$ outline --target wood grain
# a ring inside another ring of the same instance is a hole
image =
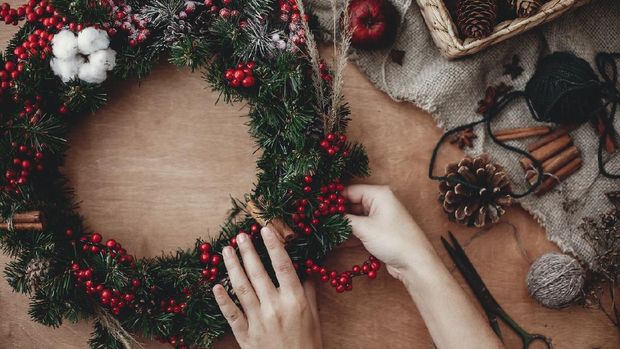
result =
[[[133,82],[115,83],[107,106],[95,114],[88,116],[73,129],[70,138],[71,146],[64,171],[71,179],[88,225],[109,237],[122,241],[126,248],[139,256],[153,256],[182,247],[190,247],[196,237],[216,234],[229,206],[228,195],[238,196],[250,190],[255,177],[253,143],[247,134],[243,106],[214,105],[217,95],[209,91],[198,73],[180,72],[166,63],[158,65],[152,75],[140,84]],[[364,143],[369,153],[373,175],[363,182],[391,185],[429,237],[447,265],[453,268],[439,241],[439,236],[451,230],[466,244],[469,255],[496,298],[513,317],[528,330],[543,333],[553,338],[556,348],[619,348],[620,336],[602,312],[577,306],[562,310],[550,310],[537,305],[527,295],[524,279],[531,261],[546,251],[557,249],[545,237],[543,229],[523,210],[514,207],[493,229],[478,231],[449,223],[437,202],[437,185],[426,178],[427,166],[433,145],[441,133],[429,116],[412,104],[396,103],[374,88],[354,66],[346,71],[346,95],[351,104],[353,120],[350,129],[350,138]],[[423,322],[401,284],[382,270],[376,281],[356,280],[354,292],[338,295],[329,287],[319,286],[320,314],[326,348],[434,348]],[[51,329],[32,322],[27,314],[28,300],[25,296],[12,294],[6,281],[0,280],[0,348],[85,348],[91,328],[87,322],[64,324],[60,329]],[[364,260],[367,255],[359,243],[352,242],[334,253],[327,261],[328,267],[341,269]],[[463,155],[456,148],[448,146],[441,156],[439,168]],[[229,334],[216,344],[215,348],[235,348],[234,339]],[[520,341],[505,328],[508,348],[521,348]],[[0,29],[0,42],[5,43],[14,30],[3,25]],[[146,348],[170,348],[154,342],[146,342]],[[0,255],[0,266],[4,266],[9,258]],[[465,285],[457,271],[453,274]]]

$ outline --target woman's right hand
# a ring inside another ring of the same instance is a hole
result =
[[[343,193],[349,204],[349,213],[346,217],[350,220],[353,230],[353,234],[358,237],[370,253],[386,264],[389,274],[402,281],[403,273],[410,267],[413,262],[414,255],[432,247],[417,224],[389,187],[376,185],[352,185],[347,187]]]

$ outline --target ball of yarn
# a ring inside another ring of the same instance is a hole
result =
[[[585,271],[577,260],[569,255],[558,253],[547,253],[534,262],[529,271],[527,277],[527,284],[530,296],[543,305],[550,308],[561,308],[567,306],[581,295],[585,280]]]
[[[562,124],[573,124],[582,123],[590,119],[596,110],[600,108],[602,104],[601,86],[598,77],[588,62],[569,53],[557,52],[541,58],[533,75],[526,85],[525,93],[531,105],[536,112],[538,121],[551,122]]]

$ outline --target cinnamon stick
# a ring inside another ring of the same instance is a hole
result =
[[[5,230],[12,229],[17,231],[30,230],[38,231],[42,231],[44,227],[43,214],[41,211],[26,211],[28,212],[14,213],[10,220],[0,222],[0,229]]]
[[[576,128],[573,126],[560,126],[548,134],[544,137],[528,145],[527,150],[531,152],[567,134]]]
[[[11,227],[9,227],[9,223],[5,222],[1,222],[3,223],[0,223],[0,230],[9,230],[7,229],[12,228],[12,230],[19,231],[24,231],[28,230],[37,231],[42,231],[44,227],[42,223],[13,223]]]
[[[568,134],[566,134],[530,152],[530,153],[537,161],[543,162],[549,159],[567,147],[572,144],[572,140]],[[532,161],[528,158],[523,158],[519,161],[524,169],[529,169],[532,165]]]
[[[551,128],[547,126],[536,126],[534,127],[516,128],[506,129],[495,132],[495,137],[501,141],[505,141],[521,139],[536,136],[549,134],[551,132]]]
[[[582,159],[578,157],[574,159],[564,166],[551,176],[545,179],[539,187],[534,191],[535,195],[540,196],[554,188],[557,184],[561,182],[567,178],[582,167]]]
[[[602,118],[598,117],[596,121],[596,130],[600,137],[605,137],[604,142],[604,147],[605,151],[609,154],[613,154],[617,149],[617,145],[613,137],[612,132],[607,132],[605,124]]]
[[[258,207],[254,201],[251,200],[246,203],[246,208],[249,214],[262,226],[268,227],[275,231],[277,235],[281,242],[287,242],[294,238],[295,234],[293,230],[281,219],[277,218],[272,219],[268,221],[262,217],[262,210]]]
[[[545,173],[554,173],[559,170],[565,165],[576,158],[580,155],[578,148],[574,146],[570,146],[555,156],[542,163],[543,171]],[[531,184],[535,183],[537,178],[536,171],[529,171],[526,173],[526,177]]]

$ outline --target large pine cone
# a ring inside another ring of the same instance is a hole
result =
[[[439,186],[440,192],[439,199],[443,206],[445,212],[449,215],[450,219],[469,226],[482,227],[488,224],[495,224],[505,212],[505,208],[511,205],[512,199],[510,195],[511,191],[511,185],[508,177],[501,166],[491,163],[488,157],[484,155],[474,158],[466,157],[458,163],[454,163],[447,166],[446,173],[447,180],[441,181]],[[467,185],[456,181],[467,183]]]
[[[27,266],[25,275],[27,284],[31,290],[35,290],[39,288],[48,278],[50,270],[51,264],[50,259],[36,258],[30,261]]]
[[[490,35],[497,20],[497,10],[498,12],[497,0],[457,0],[457,23],[462,34],[469,38],[479,39]]]
[[[536,13],[542,5],[544,0],[509,0],[514,10],[518,17],[522,18],[529,17]]]

